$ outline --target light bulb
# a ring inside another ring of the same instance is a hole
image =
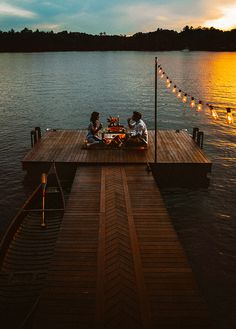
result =
[[[198,105],[197,106],[197,111],[201,111],[202,109],[202,101],[199,101]]]
[[[226,118],[227,123],[231,125],[232,123],[233,125],[233,120],[234,122],[233,117],[231,110],[231,108],[226,108],[227,111]]]
[[[172,81],[169,81],[167,84],[167,88],[170,88]]]
[[[194,97],[191,97],[190,107],[191,106],[193,109],[195,106],[195,101]]]
[[[187,102],[187,94],[185,93],[182,99],[182,102],[185,103]]]
[[[211,112],[211,116],[216,120],[218,119],[218,115],[215,109],[214,109],[212,105],[209,105],[209,107]]]
[[[173,93],[176,93],[176,86],[175,84],[172,90]]]

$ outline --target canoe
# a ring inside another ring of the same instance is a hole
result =
[[[47,175],[47,185],[41,182],[26,201],[13,220],[3,237],[0,244],[0,313],[1,323],[4,329],[24,328],[24,323],[29,320],[32,313],[36,305],[47,275],[47,271],[57,238],[64,212],[65,206],[65,202],[63,193],[56,169],[55,163],[53,163]],[[42,225],[42,219],[44,215],[44,225]],[[43,205],[43,194],[45,197],[45,201]]]

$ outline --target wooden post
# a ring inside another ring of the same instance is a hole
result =
[[[31,147],[33,148],[36,143],[37,143],[36,134],[35,130],[31,130],[31,134],[30,132],[31,138]]]
[[[36,137],[37,139],[37,143],[41,138],[41,128],[39,127],[35,127]]]
[[[195,142],[196,140],[196,139],[199,129],[198,127],[194,127],[193,130],[192,137]]]
[[[157,160],[157,57],[155,57],[155,157],[154,161],[156,164]]]

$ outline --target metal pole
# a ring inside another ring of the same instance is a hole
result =
[[[155,57],[155,157],[154,161],[156,164],[157,160],[157,57]]]

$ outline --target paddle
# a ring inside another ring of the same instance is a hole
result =
[[[42,216],[41,227],[45,228],[46,227],[45,218],[45,197],[47,181],[47,175],[44,173],[43,172],[41,176],[42,192]]]

